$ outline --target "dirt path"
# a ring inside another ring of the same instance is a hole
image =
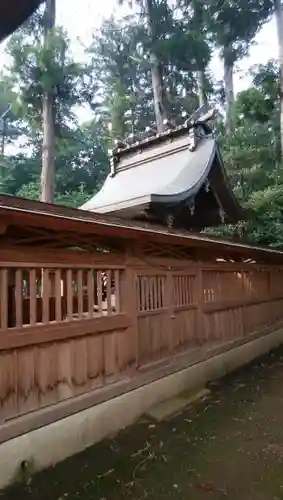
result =
[[[155,500],[168,499],[219,500],[227,498],[231,500],[283,500],[283,347],[257,363],[211,387],[213,393],[210,398],[166,422],[155,424],[144,421],[121,433],[116,438],[99,444],[76,457],[68,460],[53,469],[39,474],[32,479],[28,485],[11,488],[0,496],[1,500],[96,500],[142,499]]]

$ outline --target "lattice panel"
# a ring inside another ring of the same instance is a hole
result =
[[[203,286],[204,302],[206,303],[215,301],[230,300],[237,300],[243,297],[244,288],[243,273],[239,272],[229,271],[218,271],[215,270],[211,271],[203,271]]]
[[[175,275],[172,277],[173,283],[173,306],[184,306],[189,305],[194,303],[196,298],[195,295],[195,275],[183,275]]]
[[[166,277],[163,275],[141,275],[137,277],[137,288],[138,310],[141,311],[148,311],[160,309],[164,308],[165,301],[164,297],[165,293],[165,283]]]
[[[81,269],[61,268],[53,269],[41,267],[27,269],[15,267],[11,268],[1,268],[0,273],[0,285],[1,289],[0,306],[0,330],[9,327],[20,327],[24,325],[35,325],[41,323],[59,322],[67,320],[90,318],[100,315],[105,315],[119,312],[120,308],[119,300],[120,270]]]

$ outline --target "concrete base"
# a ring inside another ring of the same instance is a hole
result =
[[[205,386],[208,382],[221,377],[228,373],[262,355],[283,342],[283,329],[280,329],[218,355],[201,362],[118,397],[46,426],[0,444],[0,488],[2,489],[21,477],[23,468],[30,473],[49,467],[81,451],[136,421],[140,416],[159,403],[174,397],[187,390],[197,391]]]
[[[172,416],[180,413],[186,408],[194,403],[207,397],[211,392],[209,389],[202,389],[197,392],[193,394],[189,395],[184,394],[162,402],[152,408],[146,412],[145,416],[149,418],[158,422],[171,418]]]

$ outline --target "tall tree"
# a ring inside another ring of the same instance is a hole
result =
[[[233,76],[235,62],[246,54],[250,44],[263,24],[269,17],[273,7],[272,0],[208,0],[206,7],[206,20],[214,42],[219,49],[223,60],[224,74],[225,107],[226,115],[226,131],[230,134],[233,130],[234,83]]]
[[[18,137],[20,141],[16,142],[15,146],[20,144],[21,150],[13,148],[13,155],[7,147],[1,162],[1,185],[4,191],[10,194],[28,194],[40,197],[40,178],[42,154],[43,128],[42,112],[43,108],[43,95],[46,90],[52,88],[54,99],[55,141],[56,169],[53,180],[56,190],[54,201],[63,200],[66,193],[72,197],[76,190],[81,192],[81,186],[87,184],[91,195],[107,173],[107,147],[103,137],[108,133],[99,120],[93,121],[92,125],[93,135],[90,141],[90,131],[84,127],[84,134],[75,112],[77,107],[92,105],[94,86],[92,80],[92,71],[90,65],[75,63],[70,50],[70,41],[60,26],[53,30],[50,49],[46,50],[42,45],[42,25],[41,16],[19,29],[11,38],[7,47],[10,65],[0,83],[0,109],[2,100],[2,88],[7,87],[6,82],[17,90],[16,96],[19,101],[11,110],[16,119],[13,133],[11,119],[8,124],[5,145]],[[6,91],[3,106],[12,100]]]
[[[282,246],[283,242],[283,223],[282,219],[283,201],[283,180],[280,153],[279,112],[279,100],[278,69],[272,60],[265,65],[260,65],[253,67],[251,72],[252,84],[250,88],[238,93],[235,103],[235,132],[230,136],[220,128],[219,138],[221,142],[223,156],[233,188],[237,197],[245,207],[249,210],[247,220],[236,227],[231,225],[221,227],[216,230],[216,234],[224,236],[239,236],[239,228],[241,237],[258,244]]]
[[[282,0],[274,0],[274,8],[277,26],[278,47],[279,73],[280,95],[280,133],[281,151],[281,155],[283,159],[283,21]]]
[[[94,97],[93,109],[104,117],[111,125],[111,134],[112,139],[122,140],[131,133],[138,133],[154,122],[154,114],[151,108],[151,94],[150,75],[145,55],[144,39],[146,35],[144,28],[136,22],[136,18],[132,17],[126,21],[117,22],[112,18],[103,22],[99,30],[95,31],[89,52],[91,52],[94,87],[93,91]]]
[[[166,112],[165,99],[165,89],[163,79],[162,65],[159,56],[158,46],[160,41],[158,35],[158,23],[160,23],[159,15],[160,7],[168,10],[167,0],[137,0],[137,3],[141,10],[141,15],[144,20],[149,41],[148,46],[151,75],[155,116],[156,126],[158,132],[163,132],[165,129]],[[123,0],[119,0],[119,4],[123,3]]]
[[[43,123],[42,165],[41,180],[41,201],[50,203],[53,202],[54,196],[54,183],[55,161],[55,109],[54,84],[50,78],[46,75],[42,109]],[[55,22],[55,14],[56,0],[46,0],[44,18],[44,48],[46,55],[52,58],[52,39]]]
[[[144,7],[149,38],[151,47],[150,48],[149,58],[150,62],[153,94],[154,100],[154,105],[156,121],[156,126],[159,133],[165,130],[166,113],[165,108],[165,93],[162,75],[162,66],[158,56],[157,47],[158,40],[157,29],[157,8],[156,0],[144,0]]]
[[[208,60],[207,61],[208,57],[203,57],[201,51],[198,51],[197,58],[197,66],[196,74],[197,90],[199,102],[199,106],[204,107],[205,112],[208,106],[207,91],[207,86],[205,72]],[[204,44],[206,40],[205,25],[205,21],[204,0],[192,0],[193,13],[192,18],[192,26],[194,30],[195,36],[199,38],[200,43]]]

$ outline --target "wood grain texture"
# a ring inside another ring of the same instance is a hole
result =
[[[71,401],[87,400],[87,395],[106,394],[110,386],[138,378],[145,370],[154,371],[157,365],[173,366],[176,360],[202,347],[209,349],[212,345],[220,347],[246,341],[258,332],[265,332],[283,322],[282,268],[275,266],[264,266],[220,263],[214,264],[173,259],[171,260],[147,256],[143,261],[128,254],[120,257],[108,255],[99,257],[74,253],[58,257],[60,262],[54,263],[54,255],[38,250],[34,263],[31,259],[31,251],[26,255],[30,260],[24,261],[16,251],[9,258],[18,255],[16,262],[1,261],[0,270],[1,303],[0,312],[0,429],[8,419],[21,419],[25,416],[65,404],[64,415],[72,407]],[[0,258],[9,256],[0,250]],[[54,419],[62,414],[54,412]],[[78,262],[73,262],[74,257],[78,256]]]

